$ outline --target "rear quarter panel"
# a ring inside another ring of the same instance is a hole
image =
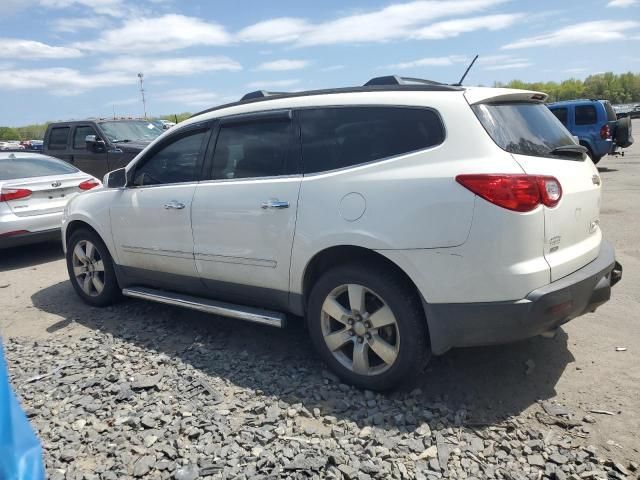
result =
[[[441,145],[420,151],[350,168],[306,176],[302,180],[291,266],[291,292],[302,293],[302,281],[307,264],[316,254],[327,248],[342,245],[351,245],[382,251],[442,249],[457,247],[467,242],[474,212],[474,195],[455,181],[455,176],[461,173],[521,173],[521,169],[506,152],[499,149],[490,139],[462,95],[457,92],[450,94],[426,92],[410,96],[390,94],[384,97],[386,102],[393,105],[425,106],[437,110],[445,124],[446,137]],[[352,203],[359,204],[362,211],[358,218],[346,218],[345,211]],[[375,105],[384,105],[379,99]]]

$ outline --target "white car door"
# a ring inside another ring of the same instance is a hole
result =
[[[170,136],[160,143],[136,163],[130,175],[131,184],[119,191],[110,208],[113,237],[120,265],[128,276],[135,278],[156,278],[155,284],[162,284],[162,278],[197,277],[193,253],[193,240],[191,228],[191,206],[197,183],[200,178],[204,153],[210,133],[208,126],[198,125]]]
[[[288,301],[290,263],[301,177],[300,170],[300,146],[290,110],[238,116],[221,119],[217,132],[217,139],[212,157],[210,179],[197,185],[192,207],[192,218],[195,260],[198,272],[212,296],[229,301],[285,308]]]

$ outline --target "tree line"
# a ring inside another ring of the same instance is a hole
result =
[[[640,74],[630,72],[622,74],[606,73],[589,75],[585,80],[570,79],[559,82],[526,82],[519,80],[513,80],[507,83],[495,82],[493,86],[541,91],[549,95],[548,102],[581,98],[606,99],[615,104],[640,102]]]
[[[575,79],[568,79],[561,82],[526,82],[519,80],[513,80],[507,83],[495,82],[493,86],[541,91],[549,95],[548,102],[581,98],[588,98],[607,99],[614,104],[640,102],[640,73],[631,73],[615,74],[611,72],[589,75],[585,80]],[[0,141],[11,140],[43,139],[48,123],[36,124],[19,127],[0,127]],[[188,111],[178,114],[162,115],[158,118],[181,122],[192,115]]]

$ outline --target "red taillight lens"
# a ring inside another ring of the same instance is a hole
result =
[[[100,184],[101,183],[96,180],[92,179],[90,180],[86,180],[79,184],[79,188],[82,190],[89,190],[100,185]]]
[[[600,135],[601,139],[607,139],[611,138],[611,130],[608,124],[606,124],[602,126],[600,130]]]
[[[7,201],[25,198],[30,196],[32,193],[32,191],[27,189],[15,189],[5,188],[0,191],[0,201],[6,202]]]
[[[553,177],[515,174],[472,174],[468,175],[457,175],[456,181],[477,195],[494,204],[513,211],[522,212],[532,211],[540,204],[552,207],[558,204],[562,195],[562,190],[559,181]]]

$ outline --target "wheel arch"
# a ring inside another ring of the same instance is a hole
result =
[[[80,219],[76,218],[68,222],[64,231],[63,244],[66,252],[67,245],[69,240],[74,233],[79,230],[83,228],[92,232],[100,238],[104,243],[111,256],[115,262],[116,258],[115,253],[108,238],[101,234],[100,231],[84,219]]]
[[[302,293],[299,304],[296,309],[305,314],[310,293],[315,283],[321,275],[333,267],[344,263],[356,264],[375,265],[381,268],[392,269],[415,293],[420,301],[422,311],[429,333],[429,324],[425,309],[425,301],[417,286],[405,271],[398,265],[390,259],[375,251],[367,248],[353,245],[340,245],[326,248],[316,253],[306,265],[302,278]]]

